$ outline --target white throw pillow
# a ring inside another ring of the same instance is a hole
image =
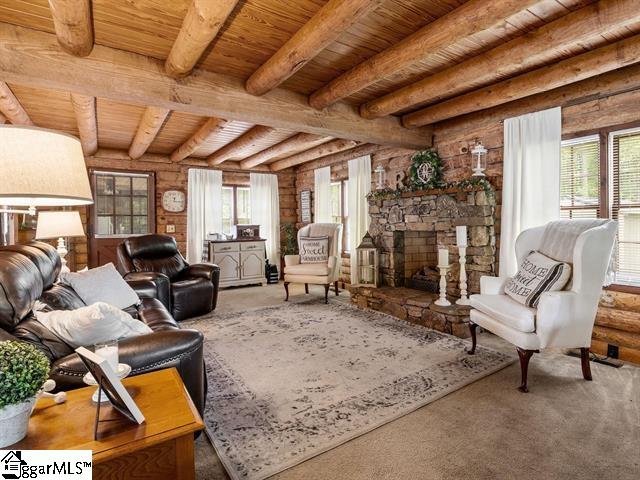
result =
[[[327,236],[321,237],[300,237],[299,247],[300,263],[328,263],[328,244],[329,240]]]
[[[571,266],[567,263],[557,261],[542,254],[536,251],[532,251],[528,256],[524,258],[518,270],[517,274],[508,281],[505,286],[505,293],[518,302],[532,308],[536,308],[541,295],[545,292],[562,290],[567,284],[571,277]]]
[[[74,310],[58,310],[47,312],[38,311],[34,312],[37,320],[72,347],[87,346],[106,341],[131,337],[153,332],[144,322],[135,319],[125,312],[113,306],[103,302],[98,302],[91,305]]]
[[[97,302],[104,302],[122,309],[138,304],[140,300],[137,294],[127,283],[118,272],[113,264],[110,263],[103,266],[95,268],[82,272],[69,272],[61,273],[60,278],[61,282],[73,288],[87,306]]]

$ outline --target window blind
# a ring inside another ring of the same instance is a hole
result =
[[[616,277],[616,282],[636,285],[640,285],[640,129],[610,133],[609,144],[610,151],[609,180],[611,218],[618,220],[618,243]]]
[[[601,203],[600,198],[600,157],[599,136],[595,135],[572,140],[563,141],[561,151],[560,191],[561,203],[561,218],[596,218],[600,216]]]

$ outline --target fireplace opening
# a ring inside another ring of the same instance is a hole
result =
[[[438,293],[439,274],[437,268],[437,250],[436,233],[432,231],[404,231],[404,283],[406,287],[412,288],[434,293]]]

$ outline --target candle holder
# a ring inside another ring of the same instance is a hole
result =
[[[466,263],[466,246],[459,246],[459,258],[460,268],[459,285],[461,293],[461,296],[456,302],[457,305],[469,305],[470,303],[467,294],[467,286]]]
[[[434,302],[437,306],[450,306],[451,304],[446,297],[446,290],[447,286],[446,275],[449,269],[450,269],[449,265],[438,265],[440,272],[440,285],[439,283],[440,291],[440,295],[439,299]]]

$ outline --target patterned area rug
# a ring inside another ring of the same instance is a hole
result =
[[[183,323],[184,327],[200,329],[206,337],[205,354],[209,384],[205,421],[208,433],[221,460],[232,479],[259,480],[284,470],[393,420],[504,367],[516,360],[512,357],[478,345],[474,356],[467,355],[468,341],[408,323],[377,312],[360,310],[350,305],[337,302],[325,303],[310,301],[218,316],[214,315]]]

